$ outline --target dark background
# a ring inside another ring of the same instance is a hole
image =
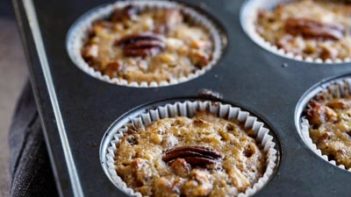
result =
[[[0,0],[0,17],[12,18],[14,17],[13,10],[11,3],[11,0]]]

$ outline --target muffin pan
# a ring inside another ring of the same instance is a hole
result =
[[[269,182],[254,195],[259,196],[349,196],[351,189],[349,185],[351,178],[350,173],[326,162],[313,152],[301,138],[295,123],[299,119],[296,110],[300,105],[299,101],[304,98],[305,94],[313,85],[325,80],[348,74],[351,70],[350,65],[345,63],[334,64],[312,63],[303,62],[277,55],[262,48],[252,41],[241,26],[240,15],[244,0],[224,0],[220,1],[204,0],[200,2],[196,0],[179,1],[213,17],[225,31],[228,41],[228,46],[215,66],[204,74],[190,81],[166,87],[136,88],[116,85],[97,80],[76,67],[69,57],[66,48],[67,33],[74,22],[89,10],[113,1],[95,0],[84,2],[76,0],[50,1],[17,0],[13,1],[26,50],[34,90],[44,128],[44,132],[60,194],[64,196],[127,196],[109,180],[101,166],[100,156],[100,144],[106,131],[115,120],[147,105],[155,106],[155,102],[181,98],[194,98],[201,89],[209,89],[224,95],[222,100],[249,111],[265,123],[275,135],[280,148],[280,162]]]

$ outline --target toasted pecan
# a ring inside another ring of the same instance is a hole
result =
[[[123,51],[125,56],[137,57],[138,56],[143,57],[156,55],[165,49],[165,45],[162,38],[159,36],[155,34],[149,33],[143,33],[141,34],[134,34],[126,36],[121,39],[116,41],[114,45],[123,47]]]
[[[344,36],[345,32],[344,28],[340,25],[331,24],[323,23],[309,19],[305,18],[288,18],[285,23],[285,31],[290,34],[296,36],[296,35],[300,35],[305,38],[324,39],[337,40],[341,39]]]
[[[165,162],[169,162],[179,158],[183,159],[193,167],[196,166],[205,166],[205,165],[217,163],[222,157],[222,155],[216,151],[210,148],[201,146],[180,146],[182,147],[177,147],[166,151],[163,157],[162,158]]]

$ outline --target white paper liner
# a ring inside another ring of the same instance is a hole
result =
[[[283,49],[280,49],[275,45],[265,40],[262,36],[257,33],[256,28],[256,21],[259,10],[271,10],[275,8],[279,4],[283,4],[291,2],[297,0],[248,0],[242,8],[241,13],[241,24],[244,30],[253,41],[260,46],[265,49],[273,53],[281,56],[299,61],[302,61],[312,63],[323,63],[328,64],[347,63],[351,62],[351,58],[339,59],[328,59],[324,60],[320,58],[305,57],[299,56],[301,55],[294,54]]]
[[[342,78],[328,82],[316,88],[313,92],[317,93],[311,98],[311,99],[307,101],[306,106],[307,108],[308,103],[316,98],[316,96],[321,97],[324,99],[328,100],[334,98],[340,98],[342,97],[351,95],[351,77],[346,77],[348,78]],[[322,152],[313,141],[309,134],[309,130],[310,126],[308,119],[306,117],[302,116],[300,119],[300,128],[298,128],[301,136],[306,144],[310,149],[324,160],[342,169],[346,170],[351,171],[351,167],[350,169],[346,169],[344,165],[340,164],[340,165],[337,164],[335,160],[329,160],[329,158],[325,155]]]
[[[102,165],[108,177],[113,182],[115,186],[129,195],[141,197],[142,195],[127,186],[126,184],[117,174],[115,166],[115,155],[118,143],[130,126],[133,126],[138,128],[146,126],[153,122],[164,118],[182,116],[191,117],[198,111],[207,111],[220,117],[229,120],[237,120],[244,123],[245,128],[254,130],[256,136],[256,140],[261,146],[266,155],[266,170],[262,177],[251,187],[244,192],[237,195],[237,196],[242,197],[251,196],[263,187],[270,179],[277,164],[278,154],[275,143],[272,136],[269,134],[270,130],[264,127],[264,123],[258,121],[256,117],[252,116],[249,112],[244,111],[237,107],[233,107],[227,104],[222,104],[218,102],[208,101],[187,101],[183,102],[178,102],[157,107],[156,109],[145,111],[141,114],[137,114],[132,117],[127,118],[119,124],[114,124],[108,131],[102,143],[101,155]]]
[[[197,77],[203,74],[214,66],[218,61],[222,53],[222,40],[221,35],[214,23],[210,19],[191,8],[175,2],[170,1],[148,0],[134,0],[132,1],[118,1],[113,4],[102,6],[94,9],[85,14],[78,19],[69,30],[66,42],[66,47],[71,60],[82,70],[88,74],[96,78],[109,83],[126,86],[135,87],[156,87],[172,85],[188,81]],[[173,78],[169,81],[157,82],[143,82],[139,83],[119,78],[111,78],[92,68],[83,58],[81,54],[81,49],[87,36],[87,32],[91,27],[92,23],[97,20],[109,16],[115,9],[127,7],[125,6],[132,5],[148,8],[180,8],[184,14],[190,17],[195,24],[199,24],[209,32],[212,37],[214,49],[213,51],[212,58],[208,65],[201,69],[199,69],[194,73],[189,74],[188,76],[184,76],[177,78]]]

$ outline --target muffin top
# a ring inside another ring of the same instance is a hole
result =
[[[245,130],[238,122],[226,120],[205,112],[197,112],[193,118],[183,117],[167,118],[156,121],[144,128],[139,129],[131,128],[126,132],[120,141],[117,146],[115,161],[116,169],[117,173],[129,187],[140,193],[144,196],[212,196],[234,196],[255,184],[265,171],[266,167],[266,157],[264,152],[252,136],[254,132],[251,130]]]
[[[256,29],[259,35],[272,44],[285,51],[304,58],[309,58],[327,60],[327,59],[334,60],[339,59],[343,60],[351,57],[351,39],[350,35],[351,27],[351,4],[344,3],[341,1],[319,0],[295,0],[288,3],[278,5],[272,10],[260,10],[257,17],[256,24]]]
[[[205,67],[211,62],[214,49],[212,37],[207,29],[201,25],[193,21],[191,17],[186,14],[179,8],[167,8],[147,7],[143,8],[136,5],[128,5],[127,7],[115,9],[110,16],[93,22],[88,36],[84,43],[81,53],[85,61],[96,70],[112,78],[119,78],[127,80],[129,82],[145,82],[149,83],[154,82],[166,82],[188,76]]]
[[[328,156],[329,160],[335,160],[338,165],[344,165],[347,169],[351,167],[351,97],[350,96],[343,98],[339,98],[327,99],[319,98],[314,100],[309,103],[307,111],[307,117],[309,121],[310,125],[309,132],[310,130],[310,136],[313,141],[322,152],[323,154]]]

